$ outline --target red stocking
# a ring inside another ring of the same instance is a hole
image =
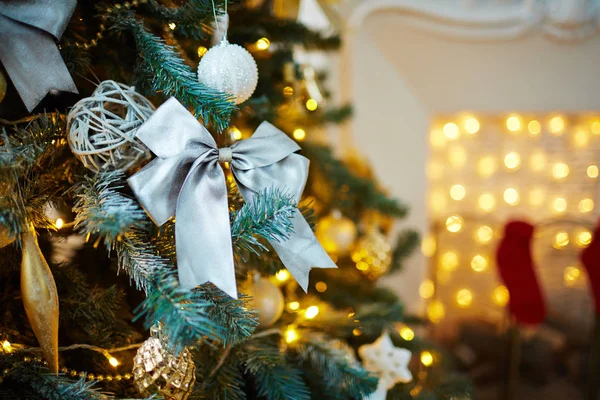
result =
[[[587,271],[589,281],[595,304],[595,311],[597,315],[600,315],[600,224],[594,232],[592,241],[588,247],[582,251],[580,259]]]
[[[509,309],[518,323],[532,325],[542,323],[546,313],[545,305],[541,290],[535,274],[531,253],[531,241],[534,228],[531,224],[521,221],[511,221],[506,224],[504,237],[498,247],[496,257],[499,273],[510,294]]]

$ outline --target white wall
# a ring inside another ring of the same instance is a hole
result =
[[[600,110],[600,35],[575,43],[561,43],[535,32],[510,40],[463,40],[431,34],[413,26],[409,13],[387,11],[372,13],[346,37],[349,54],[346,74],[342,76],[356,111],[351,128],[352,141],[371,162],[382,183],[388,187],[393,195],[407,202],[412,211],[403,224],[415,227],[423,233],[427,231],[425,162],[427,157],[427,138],[429,119],[436,114],[463,111],[507,112],[512,111],[553,111]],[[409,311],[420,312],[423,305],[418,295],[418,286],[426,273],[426,260],[417,253],[402,272],[388,279],[386,284],[394,288],[404,300]]]

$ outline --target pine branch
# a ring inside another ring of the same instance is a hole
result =
[[[404,260],[410,256],[420,243],[420,237],[419,233],[413,230],[407,230],[401,231],[397,238],[395,247],[392,254],[392,259],[391,266],[388,272],[388,274],[402,269]]]
[[[141,65],[141,71],[151,82],[154,91],[161,92],[165,95],[175,97],[186,106],[194,110],[194,115],[203,119],[206,124],[213,125],[218,131],[222,131],[228,125],[231,114],[236,108],[235,104],[231,101],[232,97],[208,87],[198,82],[197,76],[181,58],[175,48],[166,44],[164,40],[147,31],[142,24],[133,18],[132,14],[124,13],[114,15],[112,28],[118,31],[130,31],[135,39]]]
[[[175,23],[175,33],[181,36],[198,40],[207,38],[206,32],[212,30],[210,23],[214,21],[213,12],[213,6],[211,0],[191,0],[178,7],[168,7],[161,4],[154,0],[149,0],[147,7],[152,16],[164,24]],[[218,15],[224,8],[225,0],[216,0],[215,5]]]
[[[204,349],[194,358],[205,360],[204,364],[198,367],[197,374],[197,380],[203,384],[203,399],[220,400],[246,400],[246,383],[242,371],[239,366],[239,361],[237,355],[217,351],[213,349]]]
[[[303,381],[302,372],[288,363],[285,358],[285,353],[281,352],[276,342],[270,341],[262,338],[249,341],[244,345],[241,357],[247,373],[253,376],[256,382],[258,397],[263,397],[269,400],[310,400],[311,398],[309,389]]]

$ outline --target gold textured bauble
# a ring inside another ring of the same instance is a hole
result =
[[[279,287],[267,279],[257,276],[247,288],[246,290],[252,298],[250,304],[253,309],[257,310],[260,326],[265,327],[269,327],[279,320],[284,310],[285,304],[284,297]]]
[[[336,210],[318,222],[316,232],[316,236],[323,247],[330,254],[341,256],[349,253],[353,246],[357,236],[357,229],[353,221],[346,217],[342,216],[341,212]]]
[[[15,238],[15,237],[10,235],[10,233],[6,227],[2,225],[0,225],[0,249],[5,247],[14,242]]]
[[[377,229],[372,228],[358,242],[352,253],[352,259],[356,264],[356,268],[371,279],[377,279],[389,271],[392,260],[392,249],[385,236]]]
[[[0,72],[0,102],[2,102],[6,94],[7,90],[7,82],[5,77],[1,70]]]
[[[144,396],[160,395],[166,400],[186,400],[192,392],[195,381],[195,365],[191,354],[186,347],[177,356],[169,350],[169,339],[162,332],[161,324],[156,324],[151,329],[151,337],[146,340],[138,350],[134,359],[133,374],[134,384],[139,392]]]
[[[27,316],[42,350],[45,359],[48,363],[49,368],[53,373],[58,373],[58,340],[59,310],[58,295],[55,282],[50,269],[39,247],[34,229],[22,235],[21,293],[22,299]]]

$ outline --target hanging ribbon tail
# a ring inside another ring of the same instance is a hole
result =
[[[304,218],[299,210],[296,210],[293,220],[293,227],[294,231],[287,240],[283,241],[269,240],[270,243],[276,251],[282,262],[305,292],[308,292],[309,278],[309,273],[312,268],[337,268],[337,266],[319,243],[310,226]]]

